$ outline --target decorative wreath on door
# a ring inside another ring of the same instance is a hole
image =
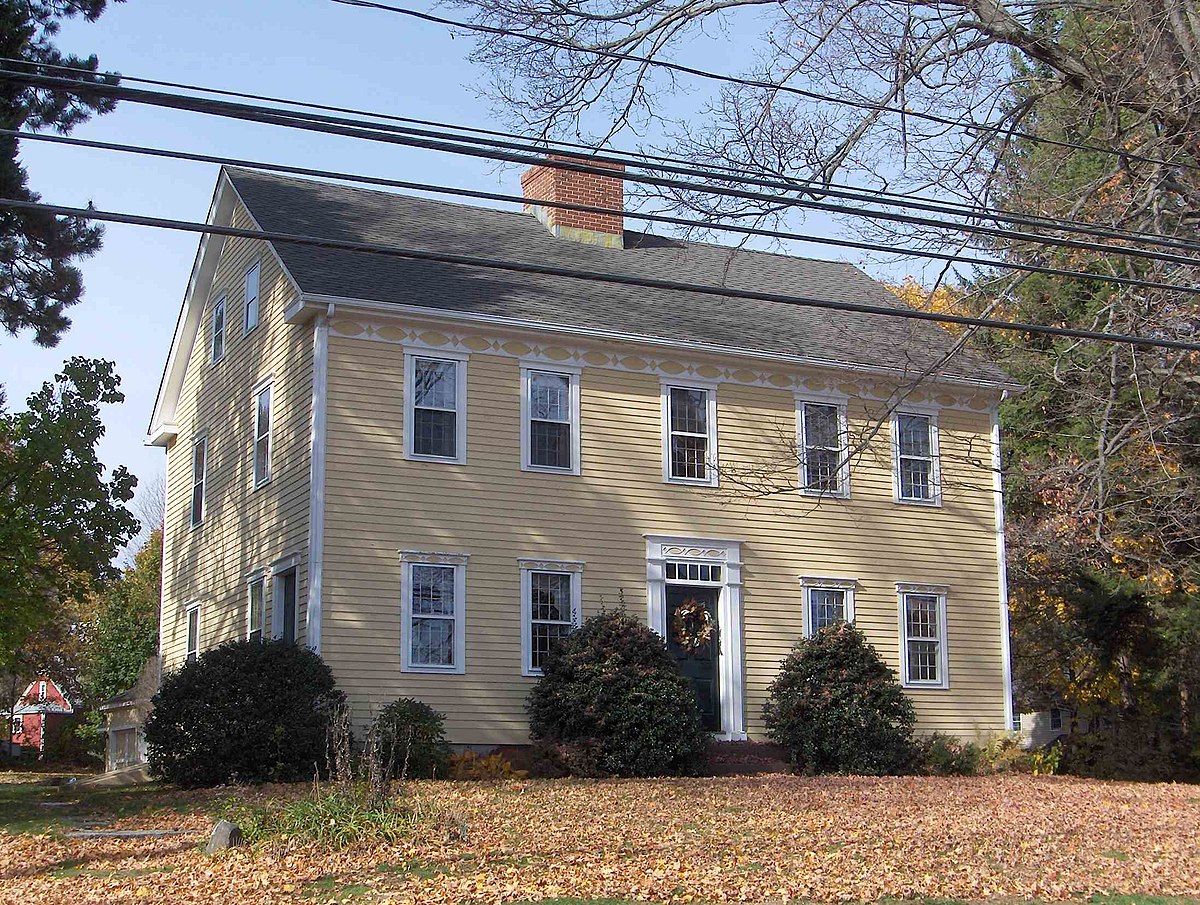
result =
[[[672,634],[674,642],[685,652],[693,656],[702,652],[715,640],[716,628],[712,613],[705,604],[695,598],[686,598],[675,610],[672,619]]]

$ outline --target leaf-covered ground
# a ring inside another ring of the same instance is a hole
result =
[[[309,794],[305,786],[181,793],[144,788],[90,793],[0,784],[0,826],[16,832],[0,833],[0,901],[30,903],[168,902],[172,903],[383,902],[400,903],[634,901],[666,902],[877,901],[882,899],[1075,900],[1101,895],[1200,897],[1200,786],[1124,784],[1029,776],[949,779],[808,778],[777,776],[641,781],[517,781],[501,783],[415,783],[408,790],[429,818],[419,836],[401,845],[333,852],[282,843],[206,856],[199,850],[215,815],[237,800]],[[72,839],[64,834],[74,826],[188,829],[196,834],[137,839]]]

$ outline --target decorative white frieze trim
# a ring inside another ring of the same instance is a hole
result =
[[[431,326],[382,318],[342,315],[331,321],[330,330],[335,336],[403,346],[408,349],[465,355],[476,353],[516,358],[525,364],[578,368],[596,368],[654,375],[669,383],[710,385],[726,383],[790,391],[814,397],[855,398],[878,401],[893,400],[897,383],[904,383],[903,375],[878,378],[831,365],[827,371],[786,370],[739,364],[724,364],[657,354],[637,354],[600,341],[587,345],[559,341],[554,337],[534,340],[473,329],[450,329],[448,325]],[[996,407],[995,391],[952,388],[940,384],[916,389],[903,400],[908,408],[916,405],[986,413]]]
[[[470,554],[458,552],[409,550],[399,550],[399,557],[402,562],[448,565],[466,565]]]
[[[943,585],[924,584],[914,583],[902,583],[898,582],[895,586],[898,593],[928,594],[931,595],[947,595],[950,590],[949,586]]]
[[[581,561],[576,561],[545,559],[519,558],[518,563],[520,568],[538,571],[550,571],[580,573],[584,571],[585,563]]]

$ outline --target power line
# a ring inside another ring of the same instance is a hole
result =
[[[482,269],[565,278],[582,281],[773,303],[854,313],[1062,337],[1121,343],[1141,347],[1200,351],[1200,342],[1105,332],[901,308],[716,286],[559,267],[534,263],[404,248],[386,245],[266,230],[256,230],[42,203],[0,198],[0,208],[36,211],[59,216],[188,232],[302,245]]]
[[[782,84],[719,73],[668,61],[624,52],[578,46],[564,41],[498,27],[451,19],[420,11],[367,0],[330,0],[336,4],[388,12],[444,26],[504,37],[510,37],[564,50],[658,67],[704,79],[778,91],[818,101],[848,106],[873,112],[892,113],[971,131],[981,131],[1069,149],[1093,152],[1146,163],[1200,171],[1200,165],[1179,161],[1169,161],[1099,146],[1062,141],[995,124],[969,122],[877,103],[838,97]]]
[[[711,229],[743,235],[788,240],[938,260],[960,264],[1017,271],[1200,295],[1200,287],[1189,287],[1140,278],[1098,274],[1040,265],[978,258],[956,254],[906,249],[874,243],[809,235],[734,224],[713,224],[667,215],[640,212],[462,188],[260,161],[45,134],[0,129],[0,134],[67,146],[131,153],[162,158],[248,168],[438,194],[500,202],[538,205],[573,211],[618,216],[691,228]]]
[[[609,177],[612,171],[596,164],[570,159],[547,159],[540,149],[515,143],[474,139],[470,145],[461,144],[470,138],[424,130],[406,129],[341,118],[248,105],[89,82],[85,90],[128,101],[383,142],[497,160],[543,166]],[[1199,264],[1200,259],[1169,253],[968,224],[950,224],[942,220],[808,200],[795,199],[723,186],[709,186],[652,175],[626,173],[623,178],[638,183],[775,204],[786,204],[846,215],[886,220],[937,229],[970,232],[996,238],[1156,260],[1188,266]],[[32,85],[67,90],[82,90],[79,81],[0,69],[0,78]],[[602,163],[610,159],[597,156],[595,160]]]
[[[773,179],[739,172],[725,164],[702,164],[680,158],[642,152],[609,150],[605,159],[644,169],[653,169],[657,163],[681,165],[691,174],[703,174],[703,178],[732,179],[744,184],[790,192],[803,192],[958,216],[1027,225],[1125,241],[1137,242],[1200,252],[1200,245],[1183,239],[1101,226],[1077,220],[990,210],[979,206],[928,198],[921,195],[870,190],[839,183],[820,183],[813,180]],[[532,138],[516,133],[388,114],[378,112],[178,82],[119,74],[120,81],[159,86],[366,117],[526,142],[585,153],[594,158],[600,150],[591,145],[546,138]],[[38,62],[38,68],[95,76],[95,71],[78,67]],[[27,65],[20,58],[0,57],[0,63]]]

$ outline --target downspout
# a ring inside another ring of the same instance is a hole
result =
[[[1004,692],[1004,731],[1011,731],[1013,700],[1007,569],[1000,424],[998,406],[992,412],[992,455],[999,599],[1001,630],[1001,650]],[[1000,399],[1001,404],[1009,395],[1006,389]]]
[[[308,647],[319,654],[321,650],[324,525],[325,508],[324,503],[326,460],[326,409],[328,374],[328,324],[335,311],[334,303],[330,303],[324,313],[317,316],[314,323],[313,379],[311,410],[310,489],[306,637]]]

